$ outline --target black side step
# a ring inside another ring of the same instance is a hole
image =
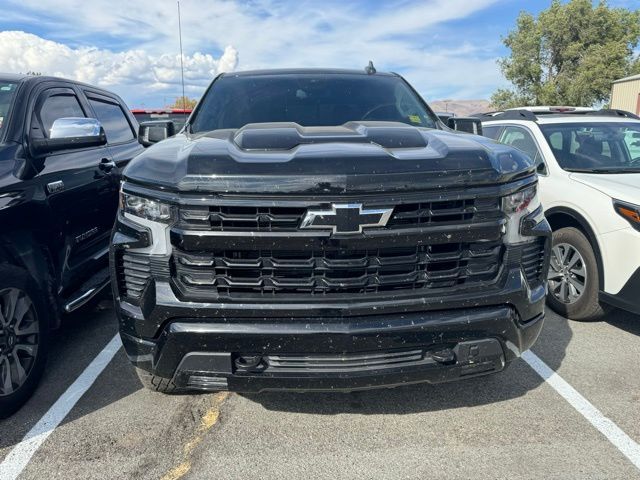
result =
[[[110,284],[110,277],[108,267],[106,267],[99,271],[84,283],[73,296],[72,296],[66,300],[63,306],[65,312],[70,313],[76,310],[86,304],[106,287]]]

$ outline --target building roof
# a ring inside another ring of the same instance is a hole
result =
[[[612,82],[614,84],[619,83],[636,80],[640,80],[640,74],[636,74],[638,75],[634,75],[626,77],[616,80]]]

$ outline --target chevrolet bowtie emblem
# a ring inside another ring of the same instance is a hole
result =
[[[393,208],[385,209],[364,209],[362,204],[332,204],[331,210],[308,210],[300,225],[300,229],[317,229],[332,230],[333,233],[362,233],[363,228],[372,227],[382,227],[386,225],[393,211]]]

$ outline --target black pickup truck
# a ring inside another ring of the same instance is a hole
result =
[[[308,390],[352,390],[425,381],[438,382],[497,372],[535,342],[543,323],[550,229],[538,200],[535,164],[521,152],[483,137],[453,131],[444,126],[410,85],[399,75],[373,72],[367,71],[319,70],[276,70],[222,74],[213,81],[180,134],[151,146],[125,169],[121,200],[112,242],[111,257],[117,313],[125,349],[146,387],[165,392],[177,389],[256,391],[279,389]]]
[[[119,97],[107,91],[72,81],[52,77],[0,74],[0,236],[0,418],[9,415],[25,401],[36,387],[46,362],[48,333],[60,324],[62,313],[76,311],[109,283],[108,264],[109,239],[117,209],[121,169],[143,149],[136,139],[137,123]]]

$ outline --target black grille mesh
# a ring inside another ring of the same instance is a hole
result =
[[[263,250],[226,250],[197,253],[174,250],[173,265],[177,282],[185,290],[200,294],[231,295],[240,293],[275,294],[311,294],[374,293],[382,291],[443,288],[492,280],[496,277],[502,262],[502,243],[450,243],[446,244],[396,248],[383,248],[363,250],[323,250],[299,251]]]
[[[285,231],[296,231],[308,209],[330,209],[330,204],[319,204],[307,207],[287,206],[236,206],[182,207],[180,210],[179,227],[186,229],[217,231],[253,231],[262,232]],[[494,214],[499,211],[497,198],[485,198],[481,199],[467,199],[406,203],[396,205],[386,227],[388,229],[395,229],[417,227],[432,225],[470,223],[479,215]],[[376,205],[365,204],[365,208],[376,208]]]

